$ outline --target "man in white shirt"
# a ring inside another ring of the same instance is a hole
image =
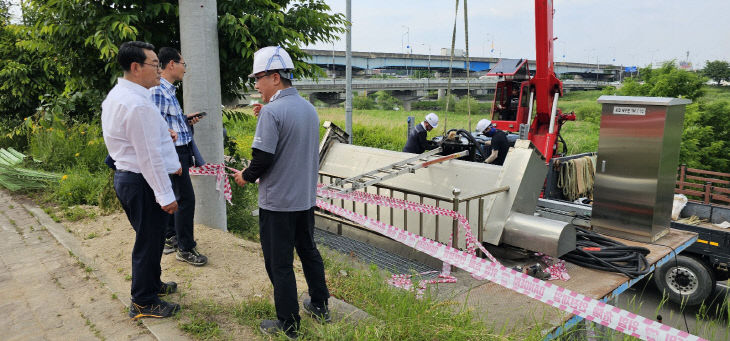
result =
[[[159,84],[160,74],[159,60],[153,50],[155,46],[142,42],[133,41],[122,44],[119,49],[117,59],[125,74],[108,94],[102,105],[102,122],[103,136],[109,153],[116,167],[114,185],[117,196],[136,234],[132,255],[132,273],[130,317],[136,319],[142,317],[170,317],[181,307],[177,304],[161,301],[159,297],[176,291],[177,286],[175,282],[164,283],[160,280],[161,270],[160,264],[164,241],[164,227],[177,208],[177,202],[171,185],[170,174],[181,174],[181,168],[167,125],[152,101],[148,89]]]

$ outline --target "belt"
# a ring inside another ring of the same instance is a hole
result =
[[[184,145],[176,146],[175,145],[176,150],[181,150],[179,149],[185,150],[190,149],[192,148],[192,144],[191,142]]]

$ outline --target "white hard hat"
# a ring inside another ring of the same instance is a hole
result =
[[[294,64],[288,53],[282,48],[278,46],[269,46],[260,49],[254,53],[254,58],[253,69],[252,73],[248,75],[249,78],[253,78],[255,74],[262,72],[273,70],[285,70],[289,73],[287,78],[291,79],[292,77],[290,74],[293,69],[294,71]],[[282,76],[287,76],[287,74],[282,74]]]
[[[434,113],[430,113],[425,116],[425,120],[434,128],[436,128],[438,125],[439,120],[438,116]]]
[[[483,119],[479,121],[476,126],[476,131],[478,132],[482,132],[486,129],[491,125],[491,121],[487,119]]]

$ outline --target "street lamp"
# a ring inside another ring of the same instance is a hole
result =
[[[405,25],[400,25],[407,30],[401,36],[401,53],[404,54],[404,42],[403,37],[406,36],[408,45],[410,45],[409,36],[409,27]]]
[[[418,44],[424,46],[428,45],[428,73],[430,79],[431,71],[431,45],[430,43],[416,42]]]

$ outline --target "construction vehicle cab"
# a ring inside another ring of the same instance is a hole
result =
[[[496,86],[491,115],[491,119],[498,129],[511,132],[519,132],[519,125],[525,123],[526,125],[529,115],[529,100],[530,84],[529,86],[530,74],[528,64],[526,59],[501,59],[489,72],[486,76],[496,76],[500,78]]]

